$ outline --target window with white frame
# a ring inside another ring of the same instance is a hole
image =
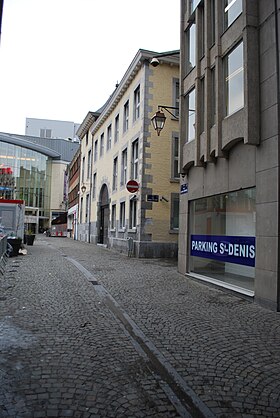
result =
[[[107,129],[107,150],[111,149],[112,135],[112,128],[111,124],[110,124]]]
[[[96,163],[98,156],[98,140],[95,140],[94,147],[94,160]]]
[[[226,30],[237,18],[242,12],[242,0],[223,0],[224,2],[224,29]]]
[[[121,185],[125,185],[127,182],[127,149],[125,149],[122,151],[121,164],[121,178],[120,183]]]
[[[196,65],[196,24],[194,23],[189,26],[189,27],[186,32],[186,64],[185,62],[186,67],[185,70],[187,75]]]
[[[131,199],[130,202],[129,219],[129,229],[135,229],[137,225],[137,200],[133,199]]]
[[[139,152],[139,142],[137,138],[132,144],[132,152],[131,165],[132,163],[131,172],[131,177],[132,179],[136,179],[138,178],[138,174]]]
[[[225,111],[227,116],[235,112],[244,107],[244,75],[243,52],[243,41],[238,46],[227,55],[224,60],[225,86],[225,104],[226,108]]]
[[[82,176],[81,174],[82,183],[84,183],[85,177],[85,157],[83,157],[82,160]]]
[[[186,95],[186,113],[187,133],[187,142],[191,141],[191,140],[195,139],[195,125],[196,121],[195,102],[195,89],[194,89]]]
[[[118,168],[118,157],[115,157],[113,161],[113,190],[116,190],[117,188],[117,184]]]
[[[173,82],[173,107],[175,107],[174,113],[177,118],[179,118],[179,104],[180,94],[179,83],[179,79],[175,79],[174,77]]]
[[[88,159],[87,174],[87,179],[90,179],[91,174],[92,158],[92,152],[90,149],[88,152]]]
[[[114,138],[114,142],[116,143],[118,141],[119,137],[119,116],[118,114],[115,118],[115,123]]]
[[[102,157],[104,153],[104,133],[102,133],[100,137],[100,157]]]
[[[125,228],[125,202],[121,202],[120,205],[120,214],[119,225],[121,229]]]
[[[134,94],[134,116],[133,114],[134,121],[138,119],[140,116],[140,86],[139,86],[135,89]]]
[[[179,135],[177,134],[173,134],[172,141],[172,170],[171,177],[174,179],[178,179],[179,177]]]
[[[171,193],[171,200],[170,227],[171,230],[178,230],[179,228],[179,194],[177,193]]]
[[[96,187],[97,173],[94,173],[93,175],[92,190],[92,198],[95,199],[96,197]]]
[[[127,101],[124,105],[124,110],[123,127],[123,132],[126,132],[128,130],[129,124],[129,101]]]
[[[116,204],[114,204],[112,205],[111,216],[111,229],[116,229]]]

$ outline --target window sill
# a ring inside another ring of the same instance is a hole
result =
[[[170,229],[169,232],[169,234],[174,234],[178,235],[179,233],[179,229]]]
[[[135,227],[136,228],[128,229],[128,233],[137,233],[137,228]]]

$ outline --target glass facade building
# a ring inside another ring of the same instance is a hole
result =
[[[51,158],[48,156],[34,150],[28,149],[11,143],[1,142],[0,145],[0,198],[11,199],[21,199],[25,201],[26,213],[32,215],[38,214],[40,218],[44,219],[49,218],[51,173]]]

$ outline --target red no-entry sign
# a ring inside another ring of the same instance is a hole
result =
[[[128,192],[132,193],[136,193],[139,189],[139,185],[137,181],[133,180],[131,180],[127,182],[126,187],[128,191]]]

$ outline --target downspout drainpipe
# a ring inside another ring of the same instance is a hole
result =
[[[278,242],[277,265],[277,275],[278,279],[277,288],[277,310],[280,311],[280,247],[279,243],[280,231],[280,220],[279,216],[280,212],[280,177],[279,173],[280,167],[280,147],[279,143],[280,127],[280,102],[279,79],[279,37],[278,14],[278,0],[274,0],[275,10],[275,29],[276,61],[276,76],[277,98],[277,114],[278,120],[277,122],[278,128],[278,183],[277,188],[278,186],[278,223],[277,227],[278,237]]]

